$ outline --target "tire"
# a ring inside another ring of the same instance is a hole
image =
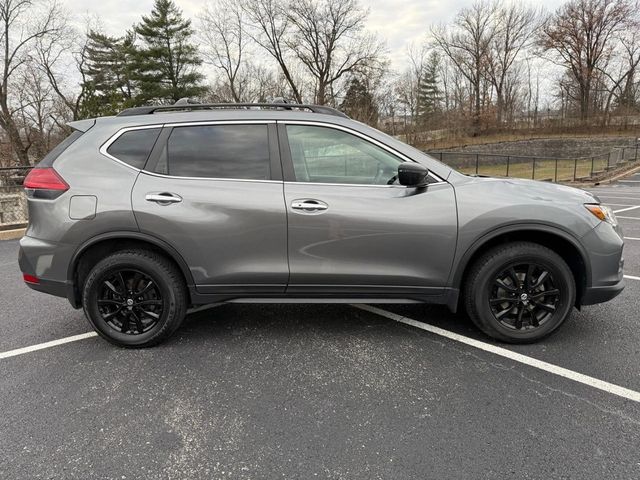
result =
[[[483,254],[472,266],[466,280],[463,295],[466,310],[471,319],[478,328],[491,337],[504,342],[513,343],[531,343],[546,337],[562,325],[569,316],[575,303],[576,289],[574,277],[566,262],[556,253],[548,248],[538,244],[527,242],[514,242],[495,247]]]
[[[184,280],[181,273],[174,264],[161,255],[147,250],[126,250],[112,254],[98,262],[89,272],[83,287],[82,303],[86,318],[98,334],[107,341],[122,347],[137,348],[154,346],[170,337],[181,324],[186,314],[187,294]]]

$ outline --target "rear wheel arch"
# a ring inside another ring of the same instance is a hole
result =
[[[167,243],[153,236],[137,232],[112,232],[96,236],[87,241],[78,248],[74,254],[68,268],[67,279],[73,287],[74,298],[69,300],[77,309],[81,305],[82,285],[93,265],[109,254],[128,249],[144,249],[161,254],[177,266],[184,278],[185,283],[189,288],[195,284],[188,265],[179,253]]]
[[[465,252],[454,271],[452,282],[454,288],[461,289],[467,277],[469,271],[477,260],[487,251],[497,245],[521,241],[525,241],[542,245],[559,254],[569,266],[574,276],[577,291],[576,298],[576,306],[580,305],[582,296],[591,282],[591,271],[586,252],[575,237],[569,233],[552,226],[532,224],[520,224],[501,228],[490,232],[477,239]]]

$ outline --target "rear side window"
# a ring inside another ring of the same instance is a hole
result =
[[[270,179],[269,146],[267,125],[209,125],[207,126],[195,126],[175,127],[167,142],[166,149],[158,165],[158,172],[174,176],[235,179],[266,180]]]
[[[83,135],[83,132],[75,130],[73,132],[55,147],[39,162],[38,167],[42,168],[51,167],[56,159],[73,143],[79,138]]]
[[[161,128],[150,128],[148,129],[131,130],[123,133],[107,148],[107,153],[116,158],[136,168],[141,169],[143,168],[160,133]]]

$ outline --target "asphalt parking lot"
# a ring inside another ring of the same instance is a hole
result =
[[[65,300],[38,294],[24,286],[17,265],[17,240],[0,243],[0,479],[313,478],[349,479],[470,478],[505,478],[640,479],[640,173],[613,184],[591,189],[618,213],[627,238],[625,249],[627,288],[615,301],[578,310],[557,334],[537,344],[517,347],[496,344],[480,334],[462,314],[452,315],[446,308],[429,306],[387,306],[366,310],[347,305],[225,305],[192,313],[174,337],[160,347],[144,350],[120,350],[93,336],[37,350],[46,342],[72,337],[90,330],[81,312],[72,309]]]

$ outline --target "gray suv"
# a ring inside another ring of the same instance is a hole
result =
[[[83,309],[91,325],[106,340],[127,347],[153,346],[177,330],[190,306],[222,302],[291,302],[426,303],[445,304],[454,312],[463,305],[476,326],[493,338],[513,343],[531,342],[550,334],[562,324],[574,307],[608,301],[623,290],[622,234],[613,213],[592,194],[567,186],[508,178],[487,178],[463,175],[414,148],[327,107],[283,104],[221,104],[144,107],[125,110],[116,116],[71,122],[73,133],[35,167],[24,181],[29,207],[29,226],[20,243],[19,263],[26,283],[33,289],[67,298],[73,307]]]

